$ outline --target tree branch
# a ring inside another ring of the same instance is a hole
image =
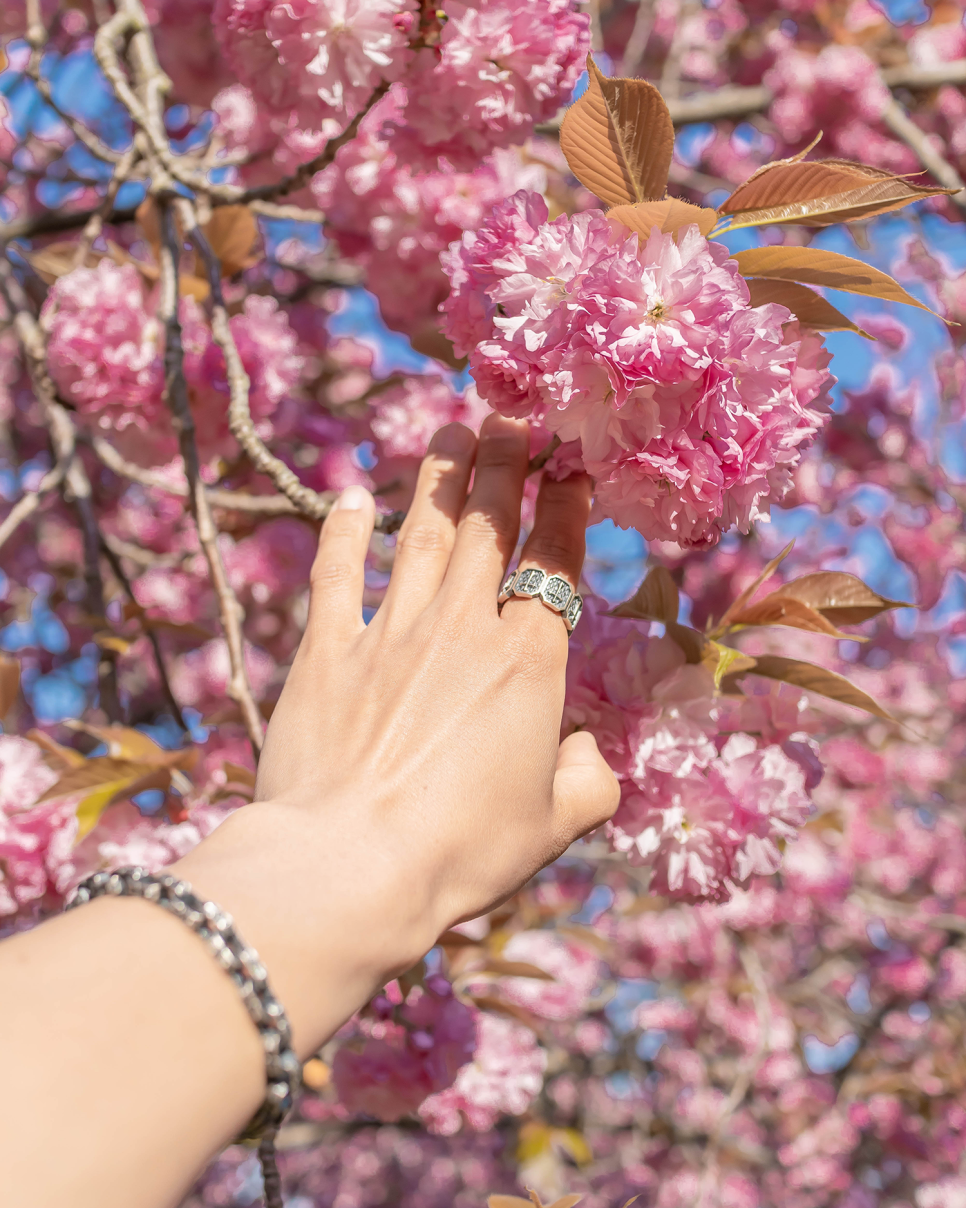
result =
[[[115,474],[148,488],[184,498],[189,496],[188,482],[173,481],[162,474],[140,466],[127,460],[103,437],[95,436],[90,439],[90,444],[100,461]],[[298,508],[284,496],[274,495],[259,496],[207,487],[206,493],[210,506],[267,516],[276,515],[296,515],[301,514]]]
[[[713,121],[723,118],[738,118],[767,110],[774,98],[772,91],[764,85],[749,86],[728,86],[712,91],[699,91],[688,96],[666,100],[674,125]],[[945,84],[966,85],[966,58],[926,68],[910,64],[884,69],[881,74],[884,81],[890,89],[905,88],[915,91],[926,90]],[[538,127],[538,132],[554,135],[558,133],[562,114],[552,121]]]
[[[316,520],[325,519],[336,497],[321,494],[302,484],[292,469],[270,452],[256,432],[251,416],[249,402],[249,381],[232,335],[223,293],[220,265],[198,223],[193,205],[184,198],[176,202],[188,238],[204,262],[211,289],[211,323],[213,338],[224,354],[230,399],[228,417],[230,430],[257,470],[267,475],[300,512]],[[396,532],[404,517],[399,512],[377,518],[376,530],[386,533]]]
[[[8,514],[0,524],[0,548],[8,540],[20,525],[38,509],[44,496],[61,485],[65,477],[70,458],[59,460],[46,474],[35,491],[26,493],[15,503]]]
[[[955,168],[936,150],[927,134],[912,121],[899,101],[893,97],[882,113],[882,121],[889,130],[915,153],[923,167],[944,187],[958,190],[950,199],[961,209],[966,211],[966,184]]]
[[[26,39],[31,49],[25,73],[33,82],[44,101],[68,127],[77,139],[96,157],[105,162],[115,164],[119,163],[124,153],[113,150],[88,128],[83,121],[75,118],[62,109],[54,99],[50,83],[41,73],[43,53],[48,41],[48,32],[42,21],[38,0],[27,0],[27,26]]]
[[[144,631],[151,645],[163,694],[177,723],[184,733],[189,733],[189,728],[185,720],[180,706],[173,692],[163,655],[158,635],[155,629],[146,625]],[[101,548],[110,565],[113,572],[128,598],[134,605],[138,604],[131,582],[123,568],[120,558],[107,537],[101,534]]]
[[[238,704],[257,759],[264,740],[263,722],[251,689],[244,660],[243,611],[227,577],[204,484],[201,478],[194,426],[183,368],[182,334],[178,313],[178,265],[180,257],[180,245],[171,202],[164,198],[161,203],[162,241],[160,250],[161,292],[158,314],[165,328],[165,396],[179,440],[188,486],[188,496],[200,543],[218,601],[221,623],[229,653],[230,671],[227,695]]]

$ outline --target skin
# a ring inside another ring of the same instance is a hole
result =
[[[374,500],[361,487],[347,489],[323,527],[312,576],[307,628],[268,732],[253,805],[240,810],[171,870],[232,913],[242,937],[258,950],[289,1016],[301,1058],[313,1052],[386,981],[415,964],[447,927],[494,907],[616,809],[619,787],[589,734],[577,733],[559,744],[568,638],[562,620],[538,602],[512,600],[498,613],[497,591],[517,540],[529,445],[527,423],[490,416],[478,439],[455,424],[438,432],[421,469],[415,500],[402,531],[386,600],[367,627],[362,620],[364,561],[374,522]],[[206,1162],[239,1131],[262,1099],[265,1067],[256,1033],[233,986],[189,929],[151,904],[134,899],[102,899],[0,943],[0,1183],[7,1208],[161,1208],[177,1204]],[[535,523],[520,561],[578,581],[591,496],[590,480],[579,476],[542,484]]]

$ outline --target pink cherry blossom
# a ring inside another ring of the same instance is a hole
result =
[[[646,243],[615,228],[604,215],[592,212],[549,222],[543,199],[518,195],[487,220],[482,234],[467,236],[445,262],[454,291],[445,307],[448,331],[459,351],[467,351],[482,397],[505,414],[533,417],[566,442],[578,442],[583,466],[596,479],[596,500],[601,513],[650,537],[694,547],[713,545],[732,525],[744,531],[787,491],[801,451],[826,421],[827,358],[819,338],[788,323],[788,312],[773,304],[750,309],[746,287],[724,246],[706,241],[693,226],[676,238],[654,229]],[[561,473],[572,468],[574,453],[569,451]]]
[[[431,1132],[449,1135],[458,1131],[464,1118],[470,1128],[479,1131],[491,1129],[502,1114],[519,1115],[524,1113],[541,1088],[548,1057],[529,1029],[509,1019],[477,1013],[477,1037],[473,1060],[460,1070],[452,1086],[425,1099],[419,1108],[419,1115]]]
[[[94,269],[80,268],[61,276],[52,286],[41,315],[48,337],[51,376],[67,401],[96,425],[121,431],[131,426],[145,431],[157,423],[162,410],[163,371],[159,326],[146,310],[141,279],[133,265],[117,265],[104,258]]]
[[[438,47],[421,49],[405,78],[407,100],[403,114],[405,123],[392,140],[404,158],[429,165],[440,155],[457,169],[471,169],[491,150],[524,142],[537,122],[549,120],[566,100],[583,68],[589,45],[589,21],[586,14],[577,12],[573,0],[443,0],[442,9],[445,18]]]
[[[511,976],[501,979],[501,995],[543,1018],[556,1020],[573,1019],[583,1012],[600,977],[600,961],[590,950],[546,930],[534,930],[515,933],[503,949],[502,956],[505,960],[530,964],[553,976],[553,981]]]

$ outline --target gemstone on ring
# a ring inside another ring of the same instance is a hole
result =
[[[547,577],[544,571],[537,568],[529,568],[518,572],[513,587],[513,595],[528,598],[532,598],[538,596]]]
[[[569,632],[572,632],[579,621],[583,610],[583,602],[582,597],[578,594],[574,594],[570,601],[565,613],[563,615],[564,622]]]
[[[542,601],[553,610],[561,613],[565,611],[574,593],[572,586],[561,576],[555,575],[548,578],[542,586],[539,594]]]
[[[505,579],[498,596],[498,603],[504,603],[514,594],[513,589],[514,582],[517,576],[517,570],[509,573]]]

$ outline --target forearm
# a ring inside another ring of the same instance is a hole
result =
[[[197,1171],[245,1125],[265,1094],[264,1053],[236,988],[189,928],[149,902],[104,898],[0,944],[0,1069],[0,1185],[9,1208],[166,1208],[179,1202]],[[398,950],[398,964],[410,963],[414,947],[379,906],[384,888],[370,873],[368,894],[342,857],[317,848],[309,826],[300,844],[281,832],[306,825],[297,811],[248,806],[171,871],[231,912],[242,937],[260,952],[276,995],[287,1009],[300,1057],[316,1049],[393,971],[388,953]],[[346,894],[340,876],[356,880],[356,895]]]

